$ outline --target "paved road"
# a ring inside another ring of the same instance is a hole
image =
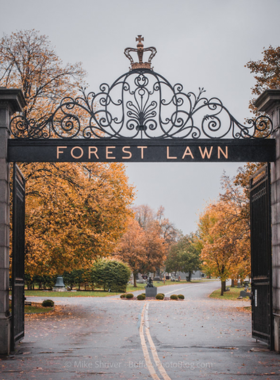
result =
[[[266,350],[265,346],[251,339],[251,315],[239,310],[240,301],[224,301],[211,299],[206,296],[219,286],[218,282],[191,284],[179,284],[159,288],[164,294],[180,293],[185,295],[185,301],[124,301],[116,297],[98,298],[56,298],[56,302],[63,308],[58,315],[27,317],[26,324],[26,337],[15,356],[7,360],[1,360],[1,379],[107,379],[181,379],[194,380],[206,379],[231,380],[280,379],[280,356]],[[249,303],[242,301],[242,306]],[[34,301],[38,298],[32,297]]]

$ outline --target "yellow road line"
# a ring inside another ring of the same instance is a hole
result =
[[[158,356],[156,348],[150,334],[149,327],[148,328],[146,323],[146,327],[145,330],[150,346],[153,357],[156,364],[164,380],[171,380],[171,379],[166,372]],[[147,315],[146,313],[146,317],[147,319]],[[148,310],[148,307],[147,308]]]
[[[145,340],[144,333],[144,317],[145,313],[146,303],[144,304],[143,310],[141,314],[141,320],[140,327],[139,331],[142,348],[145,361],[147,365],[149,371],[151,375],[154,380],[160,380],[160,379],[156,373],[156,372],[152,364],[148,350]]]

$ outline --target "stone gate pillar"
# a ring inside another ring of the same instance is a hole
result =
[[[0,88],[0,355],[9,355],[10,351],[10,338],[11,326],[9,308],[9,241],[10,219],[10,193],[9,184],[10,180],[9,175],[8,148],[8,141],[10,134],[9,127],[11,115],[16,112],[20,112],[25,104],[24,98],[21,90],[17,89],[12,89]]]
[[[276,161],[271,164],[271,205],[272,227],[272,294],[273,300],[272,304],[273,310],[274,336],[274,345],[275,351],[280,352],[280,128],[280,103],[280,90],[267,90],[256,100],[255,104],[259,111],[264,112],[270,116],[273,122],[273,127],[275,131],[272,137],[276,139]]]

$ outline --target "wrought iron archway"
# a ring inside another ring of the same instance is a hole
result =
[[[271,119],[265,115],[249,120],[246,125],[239,122],[229,111],[217,97],[206,99],[203,87],[196,96],[193,92],[184,93],[182,85],[178,83],[173,86],[161,75],[152,70],[151,61],[156,52],[154,47],[145,49],[142,43],[143,38],[139,35],[137,49],[128,48],[124,51],[131,63],[131,70],[118,78],[112,85],[102,84],[98,93],[86,93],[83,88],[80,96],[63,98],[54,112],[38,120],[28,119],[21,115],[17,115],[12,119],[10,128],[12,137],[8,142],[8,160],[16,162],[53,162],[73,162],[99,161],[106,162],[117,161],[170,162],[221,161],[270,162],[275,161],[275,139],[270,138],[274,132]],[[143,54],[146,50],[152,52],[147,62],[143,62]],[[138,54],[139,62],[134,62],[130,54],[132,51]]]
[[[124,50],[131,63],[130,71],[120,76],[111,86],[105,83],[101,84],[99,91],[86,93],[85,89],[81,89],[81,94],[75,98],[71,97],[63,98],[55,111],[37,120],[25,118],[22,114],[15,116],[11,122],[11,133],[13,138],[9,142],[10,161],[71,160],[97,160],[101,161],[124,160],[139,161],[145,159],[133,146],[143,146],[152,147],[155,154],[146,155],[147,161],[164,161],[178,157],[170,153],[170,146],[175,146],[181,160],[200,160],[209,157],[210,148],[214,153],[213,160],[225,159],[229,161],[275,161],[275,142],[266,138],[272,135],[273,127],[271,119],[266,115],[251,119],[245,124],[240,123],[223,104],[221,100],[215,97],[209,99],[204,96],[205,90],[200,88],[198,94],[183,91],[183,85],[179,83],[172,85],[161,75],[153,71],[151,62],[157,50],[153,47],[144,48],[142,36],[137,36],[137,49],[129,48]],[[122,148],[122,152],[114,154],[86,154],[89,146],[102,147],[109,144],[111,148],[113,144]],[[69,154],[60,154],[61,139],[69,145]],[[148,62],[143,62],[143,54],[146,50],[151,53]],[[226,154],[229,145],[234,146],[235,154]],[[135,62],[131,56],[132,51],[137,53],[139,62]],[[122,156],[124,147],[131,149],[126,156]],[[24,146],[25,154],[20,155],[20,146]],[[41,158],[38,150],[36,151],[36,146],[40,146]],[[218,159],[219,148],[223,153]],[[48,154],[42,152],[48,148]],[[76,148],[76,155],[71,151]],[[44,139],[44,144],[40,143]]]

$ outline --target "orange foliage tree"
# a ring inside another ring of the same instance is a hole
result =
[[[145,232],[143,229],[135,219],[131,218],[127,230],[122,237],[119,242],[115,250],[115,256],[116,256],[129,265],[133,274],[134,284],[135,288],[137,285],[136,281],[138,273],[139,273],[147,261],[146,243],[146,239]]]
[[[37,164],[31,164],[21,167],[27,179],[26,208],[26,269],[29,274],[56,273],[61,273],[65,270],[89,268],[97,258],[109,256],[112,252],[116,242],[126,229],[129,215],[132,215],[130,207],[133,197],[133,189],[128,185],[123,165],[117,164],[104,165],[96,163],[84,166],[77,164],[59,163],[61,164],[40,164],[39,169]]]
[[[196,242],[196,246],[201,249],[201,258],[205,270],[221,279],[221,296],[225,289],[225,282],[227,278],[237,279],[238,277],[243,279],[250,274],[250,235],[249,222],[244,208],[247,202],[245,193],[242,189],[232,186],[228,178],[224,178],[224,182],[225,192],[216,203],[212,203],[208,205],[200,217],[198,227],[198,232]]]
[[[127,231],[120,240],[115,250],[115,255],[125,262],[129,264],[132,270],[134,278],[134,286],[137,287],[136,278],[138,273],[144,273],[155,272],[163,267],[168,247],[169,239],[165,240],[162,225],[157,218],[157,216],[150,207],[146,205],[134,207],[135,219],[131,221],[127,230]]]
[[[267,49],[264,49],[262,53],[263,57],[261,60],[254,61],[252,60],[245,65],[250,71],[254,76],[256,82],[252,90],[252,95],[256,96],[260,96],[265,90],[270,89],[279,89],[280,85],[280,47],[275,47],[275,48],[270,45]],[[247,163],[243,168],[239,168],[238,173],[235,179],[235,184],[241,186],[245,189],[247,197],[249,198],[249,179],[256,171],[262,167],[264,163]],[[256,99],[254,98],[250,101],[249,106],[250,110],[255,114],[258,115],[259,113],[254,105]]]
[[[10,88],[21,88],[23,92],[27,105],[24,111],[29,118],[35,117],[37,119],[53,111],[62,98],[77,93],[77,89],[85,84],[83,80],[86,74],[82,67],[81,63],[69,64],[64,65],[51,46],[47,36],[41,35],[36,30],[26,30],[13,33],[9,36],[4,35],[0,42],[0,86]]]
[[[279,89],[280,83],[280,47],[275,48],[270,45],[268,48],[263,50],[263,59],[255,61],[250,61],[245,65],[254,75],[256,82],[255,86],[252,89],[252,94],[258,96],[262,94],[264,90],[269,89]],[[254,105],[255,98],[250,101],[250,107],[253,112],[256,113],[256,109]]]
[[[61,273],[65,270],[89,267],[96,258],[110,255],[116,242],[126,229],[128,218],[132,215],[130,207],[133,197],[133,187],[129,186],[123,165],[116,163],[109,164],[105,163],[74,164],[66,163],[23,163],[20,167],[26,179],[26,269],[31,275]],[[50,45],[47,37],[33,30],[16,32],[1,39],[0,48],[0,86],[21,88],[27,104],[24,110],[25,117],[37,120],[49,114],[55,109],[63,97],[68,96],[75,97],[78,92],[78,88],[85,85],[84,81],[85,73],[80,63],[64,65]]]

